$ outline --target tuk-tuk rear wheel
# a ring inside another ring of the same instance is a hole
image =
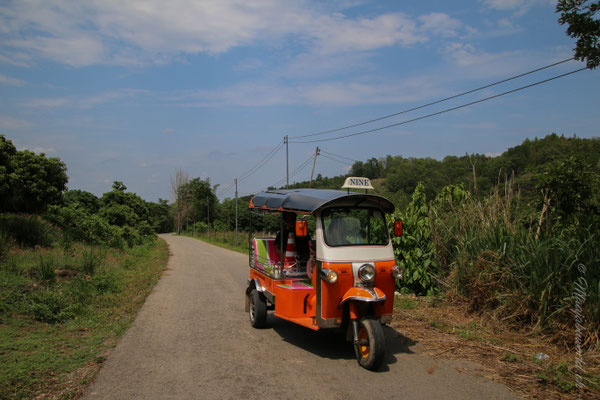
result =
[[[355,343],[355,353],[359,364],[366,369],[373,370],[379,368],[385,356],[385,339],[380,322],[374,318],[361,318],[358,323],[358,343]]]
[[[249,316],[252,327],[256,328],[260,328],[266,326],[267,308],[266,301],[257,290],[254,289],[250,294]]]

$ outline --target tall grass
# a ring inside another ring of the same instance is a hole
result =
[[[537,235],[539,212],[532,217],[531,210],[521,210],[521,198],[515,191],[511,180],[507,180],[502,188],[499,184],[491,195],[484,198],[478,198],[467,192],[457,198],[450,196],[440,197],[432,204],[430,217],[434,233],[433,238],[441,265],[445,266],[447,283],[452,290],[469,301],[473,311],[489,312],[499,320],[516,327],[528,327],[558,334],[569,331],[574,328],[572,312],[574,283],[581,274],[577,267],[581,263],[587,267],[586,281],[588,285],[587,300],[584,305],[584,309],[590,342],[597,343],[600,324],[600,242],[597,231],[593,226],[586,227],[575,230],[556,224],[548,224],[541,235]]]

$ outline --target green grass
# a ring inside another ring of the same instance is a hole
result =
[[[73,398],[93,376],[95,370],[89,365],[104,362],[106,352],[130,326],[143,302],[160,277],[168,259],[168,248],[161,239],[150,243],[125,250],[107,249],[101,253],[96,249],[76,243],[67,252],[62,248],[35,250],[13,249],[9,254],[9,261],[0,265],[0,366],[0,399],[17,399],[34,398],[41,394],[52,397]],[[53,260],[54,283],[50,283],[38,273],[40,257]]]

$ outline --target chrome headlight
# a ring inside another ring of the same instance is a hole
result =
[[[360,280],[364,283],[373,281],[375,277],[375,268],[373,265],[369,264],[364,264],[358,268],[358,276]]]

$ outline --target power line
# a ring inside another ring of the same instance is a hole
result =
[[[339,128],[318,132],[316,133],[290,137],[290,139],[296,139],[315,136],[322,135],[364,125],[410,112],[414,111],[437,104],[453,99],[469,94],[488,88],[528,75],[556,66],[574,59],[573,57],[523,73],[489,84],[455,95],[422,105],[395,113],[376,118],[371,120],[346,126]]]
[[[366,134],[402,125],[435,116],[483,102],[509,94],[513,93],[551,81],[588,69],[587,66],[579,69],[575,70],[524,86],[471,102],[430,114],[381,127],[358,132],[354,133],[331,138],[319,139],[303,141],[294,141],[290,143],[312,143],[337,140],[350,137]]]
[[[264,158],[252,167],[247,171],[238,177],[238,182],[249,177],[250,176],[267,163],[284,145],[284,143],[280,142],[277,146],[270,151]]]
[[[324,150],[320,149],[321,152],[337,157],[348,160],[349,161],[355,162],[359,162],[359,161],[354,159],[343,156],[329,152],[328,152]]]
[[[342,164],[347,165],[351,165],[349,166],[353,165],[347,162],[342,161],[335,159],[332,157],[330,157],[326,155],[321,155],[324,157],[330,160],[335,161]]]
[[[289,175],[290,179],[296,175],[304,168],[309,164],[313,157],[313,155],[311,155],[298,167]],[[270,187],[276,187],[286,181],[287,177],[284,177],[284,178],[269,186]]]

